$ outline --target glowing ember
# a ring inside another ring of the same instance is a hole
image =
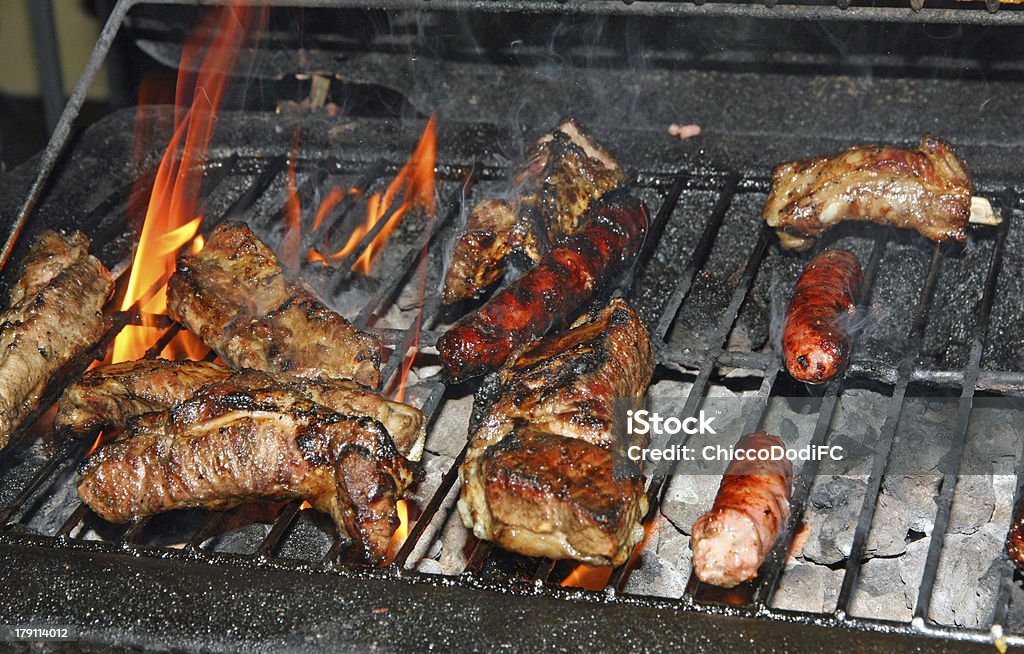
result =
[[[192,248],[203,247],[197,233],[203,218],[198,207],[205,160],[222,96],[243,42],[259,33],[252,27],[263,23],[265,10],[240,5],[211,12],[204,23],[184,45],[176,91],[173,133],[158,169],[133,261],[122,310],[142,309],[142,326],[125,328],[115,340],[111,362],[138,359],[159,337],[163,330],[156,327],[156,315],[166,314],[166,283],[174,269],[176,256],[180,248],[194,239]],[[188,355],[201,351],[182,331],[179,343],[172,342],[165,351]],[[136,145],[142,141],[143,131],[140,124]],[[198,35],[214,34],[212,39]]]

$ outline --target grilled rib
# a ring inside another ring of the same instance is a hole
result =
[[[973,184],[967,170],[948,143],[937,137],[926,135],[916,150],[879,146],[860,146],[851,148],[838,155],[795,161],[778,166],[772,174],[772,188],[763,211],[765,222],[775,228],[782,246],[800,249],[808,248],[820,234],[844,220],[862,220],[914,229],[924,236],[937,241],[966,239],[966,229],[970,218]]]
[[[640,469],[624,455],[628,446],[622,429],[616,429],[614,410],[640,406],[654,367],[651,346],[645,326],[623,300],[615,299],[599,314],[578,322],[570,331],[543,339],[509,363],[499,373],[501,387],[496,400],[474,431],[464,464],[460,469],[462,489],[458,506],[463,522],[479,538],[493,541],[505,548],[531,556],[576,559],[593,565],[622,564],[634,544],[644,537],[640,521],[647,508]]]
[[[445,303],[476,297],[502,277],[510,255],[517,254],[535,262],[561,238],[577,231],[592,202],[624,182],[625,175],[616,159],[571,119],[566,119],[552,132],[544,135],[531,146],[513,180],[514,189],[509,200],[489,198],[477,204],[468,217],[465,231],[455,245],[444,285],[443,299]]]
[[[11,289],[8,308],[0,317],[0,448],[7,446],[12,430],[37,407],[46,383],[58,370],[97,343],[107,327],[101,310],[114,289],[109,271],[94,257],[88,254],[88,240],[79,231],[67,236],[46,230],[35,241],[23,265],[20,277]]]
[[[60,400],[55,425],[80,432],[98,428],[124,427],[131,419],[144,414],[169,409],[190,399],[207,384],[225,381],[248,392],[281,389],[298,394],[339,414],[371,417],[381,422],[390,434],[399,452],[411,460],[419,460],[422,454],[425,431],[423,414],[414,407],[391,401],[351,381],[275,376],[252,370],[234,372],[213,363],[155,359],[119,363],[90,370],[78,381],[68,387]]]
[[[311,401],[302,394],[283,387],[255,391],[227,381],[207,385],[195,397],[169,410],[140,417],[132,424],[128,436],[103,447],[86,462],[78,486],[79,497],[99,516],[111,522],[125,522],[161,512],[188,507],[226,509],[246,501],[304,499],[331,516],[343,534],[361,541],[369,558],[380,561],[385,555],[398,521],[395,503],[414,480],[415,466],[399,454],[384,425],[371,417],[343,415]]]
[[[197,335],[233,368],[249,368],[271,372],[286,372],[296,376],[352,379],[371,388],[380,383],[379,369],[380,343],[374,336],[357,330],[345,319],[325,306],[299,285],[287,281],[274,253],[242,223],[230,222],[216,227],[200,254],[182,256],[168,286],[168,304],[171,314]]]

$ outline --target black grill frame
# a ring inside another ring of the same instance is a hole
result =
[[[948,628],[926,623],[922,607],[927,607],[943,540],[933,538],[920,590],[916,625],[852,617],[846,613],[856,580],[858,555],[850,557],[836,613],[823,615],[772,609],[769,604],[792,532],[802,514],[815,468],[801,470],[795,490],[793,517],[759,578],[749,605],[735,608],[699,599],[704,591],[692,582],[687,595],[677,601],[621,595],[627,571],[622,567],[613,574],[606,595],[561,589],[541,583],[554,571],[551,562],[540,562],[528,583],[510,582],[477,574],[494,554],[489,544],[481,543],[470,560],[470,573],[453,579],[439,579],[405,567],[420,536],[453,487],[461,455],[443,478],[440,489],[421,514],[393,566],[385,570],[368,569],[339,558],[341,544],[336,544],[321,563],[300,565],[274,556],[275,547],[298,513],[299,502],[284,506],[269,533],[253,556],[226,555],[202,550],[203,535],[211,525],[203,525],[183,551],[142,546],[134,542],[147,523],[130,527],[118,543],[82,542],[69,536],[88,510],[78,509],[53,538],[19,532],[15,517],[58,468],[84,455],[83,444],[67,440],[1,515],[0,550],[11,556],[25,556],[38,575],[48,568],[45,560],[55,555],[81,561],[123,561],[128,569],[160,569],[158,574],[173,574],[175,561],[200,569],[204,566],[251,570],[260,578],[281,571],[315,576],[315,585],[352,583],[392,589],[407,584],[430,601],[453,588],[484,590],[496,609],[513,597],[528,605],[540,599],[576,600],[584,606],[607,608],[613,616],[616,607],[639,607],[682,615],[709,616],[713,625],[735,624],[733,618],[754,619],[797,629],[799,643],[813,649],[818,626],[868,639],[876,633],[905,637],[918,647],[945,646],[936,640],[916,641],[922,637],[937,637],[952,643],[992,643],[989,631]],[[898,366],[869,362],[851,367],[844,378],[829,385],[814,442],[827,441],[832,410],[846,380],[869,378],[894,386],[883,435],[890,447],[909,384],[924,382],[961,391],[955,447],[961,450],[976,390],[1024,391],[1024,373],[981,370],[980,363],[1005,241],[1011,227],[1013,214],[1022,208],[1020,189],[1000,184],[982,190],[1002,208],[1004,217],[987,271],[979,323],[984,329],[974,337],[969,366],[953,372],[915,366],[911,357]],[[763,381],[748,431],[755,430],[764,416],[781,364],[776,355],[730,353],[724,343],[743,305],[771,241],[770,231],[763,229],[719,327],[720,346],[681,354],[659,349],[659,363],[677,365],[698,371],[686,410],[697,411],[717,367],[734,365],[761,371]],[[654,184],[665,194],[665,203],[657,209],[656,224],[668,219],[680,194],[692,187],[714,187],[719,198],[666,310],[653,327],[654,340],[662,342],[703,264],[700,254],[709,252],[736,194],[764,192],[766,177],[720,171],[681,171],[675,175],[661,175]],[[45,184],[67,136],[59,129],[44,156],[41,171],[23,206],[5,254],[6,259]],[[907,342],[923,331],[941,260],[941,248],[936,246],[916,304],[914,325]],[[862,552],[887,461],[877,461],[855,539],[854,552]],[[415,249],[407,266],[398,270],[355,321],[364,326],[373,312],[385,306],[414,269]],[[468,186],[480,179],[499,179],[504,171],[470,162],[448,166],[448,182]],[[286,163],[280,157],[258,162],[231,159],[208,170],[213,185],[242,165],[261,165],[267,180],[282,174]],[[944,533],[955,486],[955,475],[943,485],[935,533]],[[865,288],[868,293],[891,231],[880,231],[867,270]],[[431,346],[439,334],[431,329],[440,307],[428,302],[420,343]],[[1012,582],[1012,568],[1005,562],[996,619],[1005,613]],[[244,212],[270,184],[258,183],[251,197],[243,197],[222,216],[222,220]],[[444,400],[444,387],[438,383],[424,400],[424,413],[433,418]],[[439,229],[449,225],[461,212],[459,197],[451,196],[439,218]],[[124,195],[114,195],[88,222],[101,222],[127,201]],[[410,332],[385,333],[387,344],[400,353],[409,347]],[[651,517],[656,514],[665,479],[656,477],[650,486]],[[129,312],[112,315],[115,325],[131,324],[139,317]],[[25,602],[15,600],[15,615],[33,617]],[[386,379],[393,373],[401,357],[392,357],[383,372]],[[382,171],[388,168],[379,162],[364,162]],[[220,520],[220,514],[211,513],[210,523]],[[80,369],[89,361],[76,362]]]

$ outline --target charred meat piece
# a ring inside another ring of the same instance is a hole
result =
[[[357,330],[341,316],[326,307],[301,286],[287,281],[274,253],[242,223],[230,222],[215,228],[199,255],[182,255],[168,286],[168,305],[173,316],[196,334],[233,368],[249,368],[271,372],[286,372],[295,376],[352,379],[371,388],[380,383],[379,367],[380,344],[374,336]]]
[[[35,241],[23,265],[19,279],[12,287],[7,310],[0,317],[0,448],[6,446],[13,430],[37,407],[44,388],[53,375],[100,340],[107,327],[102,311],[114,288],[110,274],[100,261],[88,253],[88,240],[79,231],[67,236],[46,230]]]
[[[90,370],[77,382],[68,387],[60,401],[55,425],[76,431],[126,426],[131,419],[147,413],[162,411],[183,403],[209,384],[223,382],[250,392],[280,389],[296,393],[339,414],[370,417],[381,422],[392,437],[399,452],[411,460],[420,460],[426,430],[423,414],[414,407],[390,401],[352,381],[275,376],[253,370],[233,371],[213,363],[156,359],[119,363]]]
[[[847,324],[856,313],[855,298],[862,276],[859,263],[855,255],[848,250],[828,249],[812,259],[803,272],[797,283],[787,311],[782,343],[785,362],[790,374],[798,380],[810,383],[823,383],[835,376],[845,365],[850,352],[851,338]]]
[[[642,202],[625,194],[617,194],[612,198],[606,197],[595,211],[587,226],[546,255],[522,277],[498,293],[479,309],[458,321],[438,340],[438,349],[447,372],[456,380],[490,371],[500,367],[514,351],[557,324],[566,322],[607,286],[612,279],[632,265],[645,237],[648,226],[648,212]]]
[[[575,233],[580,227],[590,205],[605,193],[621,185],[625,180],[625,175],[616,159],[571,119],[565,119],[554,131],[543,136],[530,147],[521,166],[514,175],[512,192],[509,199],[486,199],[477,204],[468,217],[465,232],[456,243],[444,284],[443,301],[449,303],[475,297],[502,277],[509,255],[518,254],[535,262],[563,237]]]
[[[694,572],[703,583],[729,588],[755,577],[761,564],[768,555],[790,514],[789,500],[793,466],[784,456],[777,460],[759,458],[761,453],[784,445],[779,437],[761,431],[743,437],[735,448],[737,455],[727,468],[711,510],[701,516],[692,527],[691,542]]]
[[[647,509],[642,472],[626,455],[628,446],[622,425],[617,425],[614,411],[640,407],[653,370],[652,349],[645,326],[623,300],[615,299],[599,314],[587,318],[566,332],[543,339],[508,363],[499,373],[500,388],[496,400],[478,423],[459,474],[463,485],[458,506],[464,524],[478,537],[524,555],[574,559],[594,565],[621,564],[644,534],[640,521]]]
[[[860,146],[851,148],[838,155],[796,161],[780,165],[773,172],[771,189],[763,214],[768,226],[775,227],[782,246],[801,249],[809,247],[820,234],[844,220],[862,220],[914,229],[924,236],[937,241],[966,239],[966,230],[971,214],[973,184],[967,170],[948,143],[937,137],[926,135],[916,150],[879,146]]]
[[[67,387],[59,402],[55,425],[78,432],[111,427],[123,427],[133,418],[146,413],[162,411],[188,399],[201,387],[211,382],[224,380],[230,376],[231,371],[214,363],[191,361],[170,361],[163,359],[143,359],[99,367],[88,371],[77,381]]]
[[[85,462],[78,486],[79,497],[99,516],[111,522],[126,522],[169,510],[190,507],[226,509],[244,502],[304,499],[331,516],[343,534],[361,541],[369,558],[379,561],[384,557],[398,521],[395,504],[414,479],[415,466],[400,455],[385,427],[374,418],[339,414],[286,388],[252,391],[227,381],[207,385],[195,397],[169,410],[140,417],[132,425],[128,436],[103,447]]]

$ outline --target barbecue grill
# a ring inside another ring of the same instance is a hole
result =
[[[1022,644],[1024,586],[998,543],[976,554],[990,560],[980,618],[966,625],[949,618],[935,589],[950,586],[949,543],[976,543],[952,532],[965,479],[980,475],[978,441],[992,425],[1020,422],[1016,400],[1024,390],[1022,201],[1024,148],[1018,126],[1024,75],[1019,60],[1024,16],[1017,6],[989,3],[725,2],[385,2],[374,15],[341,0],[272,3],[305,7],[301,42],[272,20],[266,51],[253,53],[245,104],[222,114],[203,171],[203,233],[226,220],[243,219],[272,246],[281,243],[291,164],[301,198],[321,198],[332,187],[382,190],[406,159],[432,110],[439,117],[438,209],[432,222],[405,220],[369,275],[353,274],[349,265],[303,269],[306,282],[359,327],[380,333],[387,349],[381,372],[387,388],[410,348],[418,348],[406,399],[428,416],[426,475],[412,503],[408,535],[385,568],[370,567],[338,538],[328,520],[296,502],[166,514],[123,526],[105,524],[78,501],[75,470],[93,443],[52,433],[47,410],[64,387],[104,353],[121,328],[141,322],[141,303],[123,312],[110,305],[111,329],[101,344],[52,380],[41,411],[18,431],[0,457],[0,575],[11,590],[3,601],[3,623],[76,625],[81,641],[93,645],[203,650],[457,649],[659,650],[682,646],[710,652],[751,650],[959,651]],[[446,252],[474,201],[504,189],[509,168],[521,148],[568,110],[623,161],[654,219],[638,263],[616,286],[650,326],[657,356],[656,386],[679,403],[679,416],[715,408],[726,391],[741,434],[788,420],[810,446],[840,442],[859,420],[876,455],[867,459],[838,559],[827,564],[786,565],[791,543],[822,508],[817,494],[835,471],[817,460],[797,465],[791,519],[756,580],[726,593],[689,579],[688,553],[668,562],[684,582],[680,588],[659,582],[670,575],[652,543],[673,529],[684,475],[650,469],[648,542],[595,585],[572,564],[514,556],[465,533],[454,508],[476,381],[452,386],[437,373],[436,339],[457,316],[437,298]],[[952,141],[1003,219],[1001,226],[975,229],[966,246],[937,245],[888,228],[841,228],[822,241],[856,250],[866,270],[860,301],[869,315],[843,378],[811,390],[789,379],[772,344],[772,323],[808,256],[782,251],[760,217],[774,163],[841,149],[855,142],[911,143],[929,129]],[[177,66],[187,21],[148,3],[119,2],[45,152],[0,180],[0,211],[9,221],[4,260],[17,261],[41,228],[75,226],[84,229],[123,293],[134,242],[131,226],[144,209],[159,152],[133,157],[133,110],[114,113],[72,141],[69,128],[114,36],[124,29],[152,57]],[[927,410],[944,416],[934,442],[946,464],[931,469],[935,484],[928,528],[905,530],[917,562],[905,581],[907,614],[893,617],[870,608],[882,556],[872,536],[889,517],[890,480],[906,473],[907,435]],[[321,76],[342,105],[340,116],[296,106]],[[808,608],[799,570],[831,575],[822,608]],[[363,218],[355,201],[341,204],[330,215],[337,239],[350,235]],[[669,122],[700,122],[703,136],[684,143],[666,136]],[[157,357],[183,327],[163,317],[165,331],[144,356]],[[1016,480],[1024,461],[1017,441],[1004,470]],[[365,28],[357,38],[330,32],[333,19]],[[1021,488],[1014,480],[995,504],[1013,506]],[[417,295],[420,253],[426,248],[426,293]],[[850,407],[868,392],[873,409],[856,415]],[[147,116],[169,126],[170,110],[147,108]]]

